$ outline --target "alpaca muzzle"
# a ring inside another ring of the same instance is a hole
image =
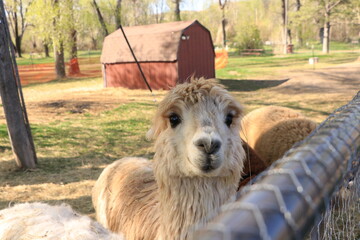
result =
[[[218,154],[222,144],[220,140],[215,138],[203,137],[195,141],[194,144],[201,153],[202,156],[201,165],[200,167],[203,172],[207,173],[212,171],[216,169],[220,166],[221,162],[219,160]]]

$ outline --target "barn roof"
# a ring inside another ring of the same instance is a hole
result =
[[[145,25],[141,26],[125,27],[123,28],[137,59],[141,62],[164,61],[177,61],[177,52],[183,31],[194,24],[198,24],[202,26],[197,20],[193,21],[182,21],[158,24]],[[106,37],[103,44],[101,59],[101,63],[113,63],[134,62],[134,58],[131,54],[120,28]]]

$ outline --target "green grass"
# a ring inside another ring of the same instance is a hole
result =
[[[301,70],[312,69],[313,65],[308,64],[309,58],[313,57],[312,52],[305,52],[301,53],[297,53],[285,55],[267,56],[256,56],[250,57],[234,56],[230,56],[228,65],[224,68],[216,71],[216,77],[222,79],[252,79],[264,77],[267,79],[277,79],[278,71],[291,70]],[[317,50],[314,55],[314,56],[319,58],[319,62],[315,67],[323,67],[355,61],[359,56],[359,52],[333,52],[329,54],[323,54]]]
[[[27,54],[23,54],[23,57],[21,58],[17,58],[16,61],[18,65],[26,65],[39,64],[54,63],[54,58],[50,57],[44,57],[40,55],[35,55],[37,56]]]
[[[110,111],[107,111],[99,115],[95,115],[87,114],[81,119],[76,120],[70,119],[66,121],[57,121],[46,124],[38,124],[32,125],[32,131],[34,136],[34,140],[39,151],[54,152],[61,153],[62,157],[87,156],[105,158],[105,159],[123,157],[127,155],[142,154],[145,153],[135,147],[139,143],[147,145],[145,138],[145,133],[150,123],[150,113],[148,118],[144,117],[144,114],[137,113],[147,113],[154,109],[154,105],[146,103],[128,103]],[[132,111],[136,111],[136,114],[131,114]]]
[[[359,50],[360,48],[360,44],[355,44],[351,43],[341,42],[332,41],[331,43],[330,41],[330,52],[333,51],[344,51]],[[322,44],[318,41],[310,41],[302,47],[301,46],[300,50],[311,50],[313,45],[315,51],[322,51]],[[297,46],[294,47],[298,48]]]
[[[39,64],[54,63],[55,59],[51,56],[49,57],[44,57],[44,53],[36,53],[32,54],[24,53],[21,55],[24,57],[20,58],[16,58],[16,61],[18,65],[26,65]],[[78,51],[78,57],[81,58],[89,58],[100,57],[101,53],[100,49],[95,51],[93,50],[90,51]],[[69,56],[65,55],[65,61],[69,61]]]

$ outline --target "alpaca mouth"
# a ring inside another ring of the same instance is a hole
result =
[[[212,164],[207,164],[203,166],[202,167],[202,171],[207,173],[210,172],[215,169],[214,166],[210,165]]]
[[[216,157],[213,155],[208,155],[205,160],[204,164],[202,165],[201,170],[206,173],[208,173],[218,168],[219,166],[219,162],[218,162]]]

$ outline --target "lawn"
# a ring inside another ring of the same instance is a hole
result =
[[[44,54],[40,53],[34,53],[28,54],[30,53],[24,53],[22,58],[17,58],[16,60],[18,65],[26,65],[41,64],[54,63],[54,57],[51,56],[52,54],[51,55],[50,53],[50,57],[45,57]],[[96,51],[91,50],[93,51],[78,51],[78,58],[95,58],[99,60],[101,53],[102,52],[98,50]],[[69,61],[69,57],[65,54],[65,62]]]
[[[149,127],[158,102],[164,97],[165,91],[155,91],[154,96],[145,90],[105,89],[101,78],[86,78],[82,79],[70,79],[38,84],[29,84],[23,88],[39,163],[37,169],[32,171],[21,171],[16,168],[7,134],[3,110],[0,110],[0,210],[13,203],[31,201],[41,201],[51,203],[66,202],[82,213],[94,216],[91,200],[91,188],[104,167],[115,160],[127,156],[138,156],[150,158],[153,156],[152,142],[145,139],[145,134]],[[269,105],[278,105],[293,108],[319,123],[337,108],[350,101],[354,94],[354,90],[349,91],[317,92],[300,92],[295,95],[280,91],[276,88],[285,82],[289,72],[312,71],[313,66],[308,64],[308,59],[312,54],[307,52],[292,55],[263,57],[245,57],[231,56],[227,67],[216,72],[218,78],[245,107],[246,111]],[[320,60],[316,72],[323,72],[322,68],[352,62],[359,57],[359,52],[335,52],[329,55],[318,55]],[[83,52],[78,57],[98,57],[99,53]],[[25,60],[21,63],[26,64]]]
[[[217,78],[224,79],[275,79],[280,76],[285,69],[289,71],[294,70],[309,70],[327,67],[339,64],[355,61],[359,56],[359,51],[341,52],[335,51],[328,54],[323,54],[317,50],[313,56],[318,57],[319,61],[315,66],[310,64],[309,63],[309,58],[313,57],[312,52],[304,52],[286,55],[264,56],[249,57],[231,56],[229,58],[229,62],[226,68],[218,70],[216,73]]]

